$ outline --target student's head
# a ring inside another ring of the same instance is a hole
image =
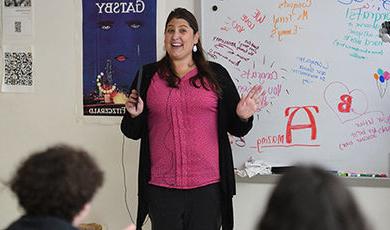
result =
[[[37,216],[52,216],[62,218],[70,222],[74,223],[74,219],[79,216],[82,212],[88,206],[96,191],[103,184],[103,173],[94,160],[88,153],[83,150],[64,145],[57,145],[40,152],[33,154],[22,162],[11,181],[11,189],[16,195],[20,204],[28,215]]]
[[[316,166],[296,166],[287,172],[281,177],[272,194],[262,218],[259,223],[257,230],[360,230],[367,229],[366,224],[362,215],[350,192],[342,182],[335,176]]]

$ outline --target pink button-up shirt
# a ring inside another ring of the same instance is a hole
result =
[[[215,92],[211,90],[207,90],[202,87],[198,88],[191,85],[189,79],[198,73],[197,69],[194,69],[181,78],[178,88],[174,88],[168,87],[167,82],[156,73],[153,77],[147,93],[147,103],[149,111],[148,122],[151,158],[151,179],[149,183],[154,185],[172,188],[185,189],[195,188],[214,183],[219,182],[219,166],[217,122],[217,108],[218,98]]]

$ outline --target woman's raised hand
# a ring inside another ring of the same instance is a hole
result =
[[[236,112],[239,117],[243,120],[247,120],[249,118],[258,110],[261,97],[264,95],[259,93],[263,90],[261,85],[256,85],[251,88],[251,89],[247,95],[242,97],[239,102],[236,108]]]

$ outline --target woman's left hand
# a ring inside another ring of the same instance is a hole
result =
[[[256,85],[252,87],[252,88],[246,96],[242,97],[237,105],[236,110],[237,115],[243,120],[247,120],[248,119],[258,110],[260,98],[262,95],[259,93],[263,90],[261,85]]]

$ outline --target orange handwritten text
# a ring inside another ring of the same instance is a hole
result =
[[[308,9],[312,4],[311,0],[302,1],[304,2],[292,1],[290,2],[286,0],[283,0],[278,6],[279,9],[288,9],[288,13],[281,13],[280,15],[274,14],[272,22],[273,24],[273,28],[271,33],[271,37],[276,37],[281,42],[283,36],[289,36],[298,34],[299,30],[302,28],[299,21],[308,20],[309,18],[309,13]]]

